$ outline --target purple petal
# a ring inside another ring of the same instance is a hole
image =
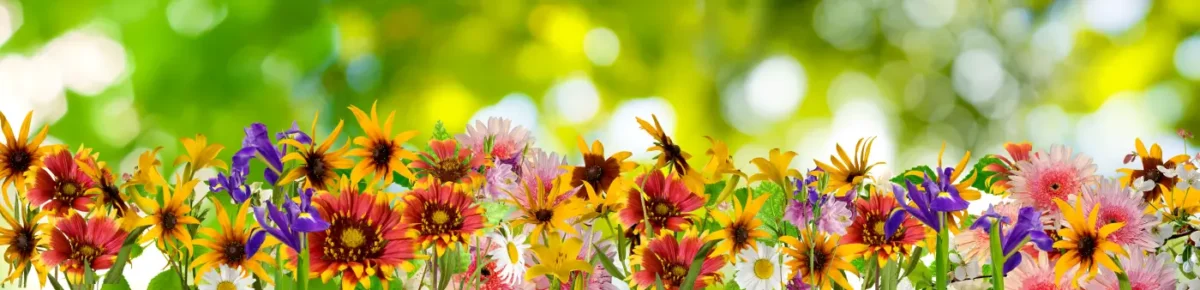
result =
[[[283,243],[296,250],[299,246],[299,242],[284,232],[279,228],[271,226],[267,220],[261,207],[255,207],[254,210],[256,219],[264,231],[270,234]],[[268,202],[269,210],[275,208]]]
[[[277,183],[279,178],[279,173],[270,169],[265,169],[264,172],[264,178],[268,183],[269,184],[273,185]]]
[[[266,205],[270,219],[276,224],[278,228],[283,229],[288,229],[292,228],[290,215],[286,215],[282,212],[269,201],[268,201]]]
[[[309,188],[304,190],[300,194],[301,202],[299,206],[301,210],[307,212],[310,208],[312,197],[314,194],[313,188]]]
[[[1053,249],[1053,245],[1054,241],[1043,231],[1037,230],[1039,231],[1032,231],[1029,236],[1031,241],[1040,249],[1043,251],[1049,251]]]
[[[300,232],[316,232],[323,231],[329,228],[330,224],[322,219],[319,213],[314,211],[306,214],[301,214],[295,221],[294,230]]]
[[[254,231],[248,239],[247,243],[245,246],[245,256],[250,257],[256,254],[259,249],[264,242],[266,237],[266,231]]]
[[[885,239],[890,240],[893,235],[899,228],[907,216],[906,211],[899,209],[895,209],[886,221],[884,227],[885,235]]]
[[[928,211],[930,206],[929,196],[926,194],[918,190],[914,184],[910,181],[906,180],[907,196],[912,199],[916,206],[918,208],[924,211]],[[929,190],[929,187],[926,187],[926,190]],[[927,178],[926,183],[929,183]]]
[[[1005,261],[1003,270],[1004,274],[1007,274],[1018,266],[1022,261],[1022,255],[1018,254],[1010,257]]]

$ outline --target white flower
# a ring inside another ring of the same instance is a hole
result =
[[[751,247],[742,250],[738,255],[739,261],[735,266],[738,273],[735,277],[736,282],[744,289],[781,289],[784,282],[782,273],[788,269],[780,264],[778,259],[779,255],[779,249],[759,242],[757,246],[757,250]]]
[[[1162,223],[1157,226],[1151,229],[1151,233],[1153,236],[1156,243],[1160,245],[1164,243],[1167,239],[1173,235],[1173,226],[1168,223]],[[1158,213],[1158,217],[1156,217],[1156,220],[1161,220],[1161,213]]]
[[[248,290],[252,289],[252,279],[243,275],[240,270],[226,266],[228,265],[221,265],[219,268],[206,272],[201,279],[202,284],[198,285],[198,290]]]
[[[498,273],[500,278],[509,284],[518,284],[525,279],[526,263],[524,257],[531,246],[527,242],[527,234],[514,232],[509,228],[507,236],[496,232],[489,234],[489,238],[499,246],[488,253],[494,260],[495,264],[495,268]]]
[[[1144,177],[1140,177],[1134,180],[1132,184],[1134,189],[1135,190],[1142,193],[1153,190],[1156,186],[1155,182],[1145,180]]]

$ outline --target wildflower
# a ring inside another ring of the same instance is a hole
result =
[[[853,188],[862,184],[865,179],[869,178],[868,173],[873,167],[883,164],[883,162],[869,164],[870,151],[873,144],[874,138],[867,138],[863,139],[859,139],[855,147],[854,158],[850,158],[840,144],[836,146],[838,152],[838,156],[831,156],[830,160],[833,166],[816,160],[813,161],[822,169],[823,174],[829,174],[830,177],[828,186],[839,196],[843,195]]]
[[[798,274],[806,284],[814,285],[822,289],[829,289],[835,283],[844,289],[852,289],[842,271],[857,274],[857,270],[850,262],[867,247],[862,244],[845,244],[839,245],[837,236],[830,236],[820,232],[802,231],[799,239],[789,236],[781,237],[779,241],[787,245],[782,251],[792,259],[786,262],[790,268],[793,275]]]
[[[406,131],[390,137],[395,111],[391,112],[383,123],[381,128],[379,124],[380,119],[376,112],[376,103],[372,103],[370,116],[355,106],[348,107],[355,116],[366,136],[355,137],[353,141],[359,147],[349,151],[346,155],[359,157],[363,159],[351,170],[351,180],[361,180],[368,172],[373,174],[373,180],[378,181],[382,180],[384,185],[391,184],[394,172],[409,179],[414,179],[414,175],[401,159],[414,160],[418,158],[413,152],[403,149],[402,144],[416,135],[418,131]]]
[[[269,200],[264,207],[254,207],[255,217],[262,229],[276,239],[293,250],[300,252],[301,233],[311,233],[324,231],[331,226],[322,216],[320,212],[311,205],[314,194],[313,188],[301,189],[299,196],[301,202],[297,203],[291,199],[284,199],[283,212]]]
[[[160,250],[165,250],[167,244],[177,241],[191,253],[193,249],[192,236],[185,226],[190,225],[198,225],[201,221],[190,215],[192,208],[186,200],[191,196],[198,179],[182,182],[177,182],[174,190],[164,187],[162,191],[162,202],[138,196],[136,200],[137,205],[149,215],[145,217],[139,222],[137,226],[152,226],[139,238],[139,243],[154,241]]]
[[[704,200],[699,196],[691,192],[685,184],[673,172],[670,177],[664,176],[662,172],[656,170],[638,177],[634,184],[644,184],[643,190],[645,194],[635,189],[629,192],[627,206],[619,214],[621,222],[642,233],[647,232],[645,220],[649,220],[652,230],[656,233],[663,230],[678,231],[685,229],[691,222],[687,217],[689,213],[703,206]]]
[[[639,266],[640,270],[634,273],[630,278],[632,289],[649,289],[655,287],[656,279],[660,279],[667,290],[675,290],[680,288],[688,273],[694,259],[701,249],[705,241],[694,232],[687,232],[682,239],[678,239],[673,235],[666,234],[657,236],[646,244],[637,247],[631,258],[631,264]],[[721,278],[720,269],[725,262],[721,255],[709,255],[701,263],[693,289],[703,289],[708,285],[718,282]]]
[[[47,266],[57,267],[67,274],[68,281],[75,285],[83,282],[85,268],[89,268],[95,271],[104,270],[111,267],[128,233],[121,229],[115,221],[106,217],[94,217],[85,220],[82,216],[73,214],[58,221],[50,237],[50,246],[48,250],[41,253],[41,257]]]
[[[1028,160],[1020,163],[1012,178],[1012,196],[1019,204],[1031,206],[1040,211],[1058,212],[1053,203],[1054,198],[1065,199],[1070,195],[1081,193],[1086,184],[1090,181],[1096,169],[1090,158],[1083,154],[1072,155],[1070,148],[1060,145],[1054,145],[1048,154],[1035,154]]]
[[[1129,184],[1138,178],[1142,178],[1146,181],[1161,185],[1166,188],[1164,190],[1156,186],[1144,194],[1143,199],[1146,203],[1151,203],[1161,197],[1163,193],[1174,189],[1176,182],[1176,178],[1172,177],[1168,177],[1160,171],[1159,166],[1167,168],[1174,168],[1178,165],[1188,160],[1188,156],[1184,154],[1177,155],[1167,159],[1164,158],[1161,148],[1158,144],[1153,144],[1148,151],[1141,139],[1136,139],[1135,144],[1137,156],[1141,161],[1141,168],[1125,168],[1117,170],[1123,174],[1121,180],[1122,184]]]
[[[470,196],[463,192],[458,187],[447,184],[432,185],[428,188],[416,189],[405,196],[404,222],[415,231],[411,232],[423,249],[434,244],[437,255],[443,255],[447,249],[453,249],[457,243],[467,241],[469,237],[483,228],[482,209],[472,201]]]
[[[342,289],[354,289],[356,284],[370,289],[372,278],[382,283],[382,288],[387,289],[391,281],[396,279],[397,268],[405,265],[406,261],[417,257],[415,242],[406,236],[408,228],[402,223],[402,213],[390,206],[389,201],[373,193],[365,193],[344,193],[337,196],[327,194],[319,195],[315,201],[317,210],[328,219],[329,225],[327,230],[314,232],[308,236],[308,245],[310,246],[311,272],[319,274],[323,282],[329,282],[332,277],[340,275]]]

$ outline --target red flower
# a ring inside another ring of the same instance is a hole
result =
[[[128,233],[120,229],[117,223],[106,217],[94,217],[86,220],[78,215],[72,215],[59,221],[51,235],[50,250],[42,253],[42,258],[46,265],[53,267],[58,266],[63,271],[67,273],[68,279],[74,283],[82,282],[85,264],[94,270],[103,270],[111,267]]]
[[[344,193],[336,197],[327,193],[319,195],[315,201],[319,214],[330,222],[329,230],[310,233],[308,237],[310,248],[311,272],[318,275],[325,283],[338,274],[342,276],[341,285],[349,285],[351,289],[360,283],[370,289],[370,277],[377,277],[383,284],[384,289],[395,277],[396,267],[415,257],[414,253],[416,249],[414,241],[406,237],[407,228],[401,223],[401,213],[391,208],[385,198],[369,193]]]
[[[404,222],[415,230],[409,235],[416,238],[423,249],[433,243],[439,256],[448,248],[452,248],[459,242],[467,241],[472,234],[483,228],[482,208],[475,204],[467,194],[448,184],[443,184],[424,189],[415,189],[405,196],[406,207],[404,213]]]
[[[643,207],[648,211],[648,219],[656,233],[665,229],[673,231],[682,230],[684,225],[690,223],[687,217],[689,212],[699,209],[704,203],[703,199],[689,190],[685,183],[673,173],[668,180],[661,171],[655,171],[647,175],[640,176],[635,184],[643,184],[646,197],[646,205],[642,205],[642,196],[636,189],[632,189],[628,195],[628,205],[620,212],[619,216],[622,222],[644,233],[646,216]]]
[[[61,150],[45,158],[45,170],[38,170],[36,178],[36,182],[27,196],[33,205],[40,205],[43,210],[53,211],[56,216],[63,217],[73,209],[80,211],[88,211],[93,199],[87,191],[94,186],[94,182],[78,165],[69,151]]]
[[[419,159],[412,162],[409,166],[416,170],[419,180],[431,176],[438,184],[448,182],[469,184],[473,181],[483,177],[475,170],[484,164],[483,157],[466,148],[459,148],[457,141],[453,139],[446,140],[430,140],[429,145],[433,152],[422,152]]]
[[[705,240],[692,234],[687,234],[680,240],[676,240],[674,235],[667,234],[658,236],[647,244],[637,248],[631,259],[632,263],[641,267],[640,271],[635,272],[631,278],[633,288],[653,288],[656,284],[656,277],[660,278],[663,284],[668,290],[680,288],[687,275],[693,259],[700,250]],[[700,272],[697,277],[693,289],[703,289],[708,285],[721,280],[720,268],[725,264],[724,255],[717,255],[708,257],[701,265]]]
[[[885,236],[884,226],[891,213],[899,205],[892,196],[874,194],[867,199],[858,199],[855,203],[858,214],[844,236],[840,239],[840,244],[863,244],[867,246],[864,252],[864,257],[876,256],[881,266],[894,256],[907,256],[913,245],[926,237],[921,222],[911,216],[907,216],[895,233],[889,237]]]

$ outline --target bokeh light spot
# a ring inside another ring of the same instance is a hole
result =
[[[600,97],[596,87],[586,75],[578,74],[560,82],[550,89],[547,95],[548,100],[552,102],[560,116],[569,123],[576,124],[591,120],[598,111],[600,103]]]
[[[644,150],[655,141],[651,136],[640,130],[635,118],[640,118],[652,123],[651,114],[655,115],[668,135],[674,136],[676,132],[677,116],[674,108],[667,100],[660,97],[648,97],[650,98],[634,99],[620,103],[609,118],[605,137],[601,139],[606,141],[605,146],[614,152],[627,151],[633,152],[633,159],[640,162],[649,161],[655,154]]]
[[[745,85],[746,92],[745,97],[750,109],[755,113],[771,121],[779,121],[787,118],[798,108],[804,97],[807,89],[807,81],[803,66],[792,57],[785,55],[769,57],[753,69],[747,78]]]
[[[610,29],[603,27],[598,27],[591,30],[585,35],[584,42],[584,52],[590,61],[594,64],[600,66],[609,66],[616,60],[619,55],[620,49],[620,43],[617,35]]]

